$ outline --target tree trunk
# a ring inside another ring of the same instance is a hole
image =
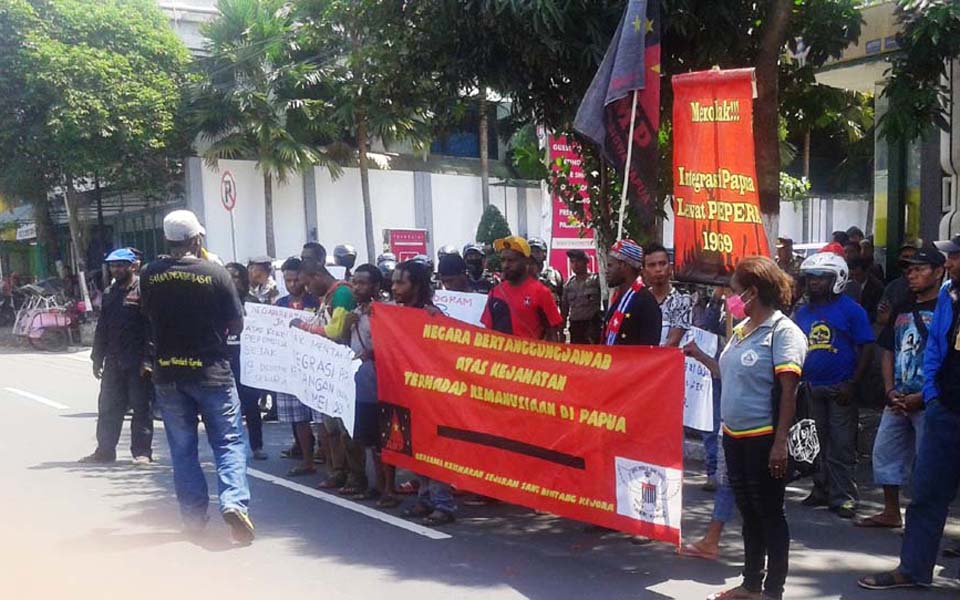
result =
[[[486,97],[486,88],[480,85],[480,96],[478,105],[479,115],[479,146],[481,177],[482,199],[482,207],[484,210],[490,205],[489,180],[489,144],[488,131],[489,127],[488,116],[488,105]]]
[[[85,270],[86,265],[85,254],[87,248],[86,239],[80,220],[79,214],[79,193],[74,189],[72,177],[66,177],[64,200],[68,216],[68,225],[71,237],[71,244],[72,254],[77,272]]]
[[[56,229],[50,217],[49,204],[45,192],[41,192],[32,201],[34,212],[34,218],[37,229],[37,240],[41,247],[41,258],[44,268],[44,272],[37,275],[42,275],[53,270],[56,258],[60,255],[58,240],[56,234]]]
[[[102,188],[100,182],[99,177],[95,175],[95,198],[97,205],[98,241],[100,253],[105,258],[107,249],[102,200]],[[101,262],[101,275],[102,289],[106,288],[110,281],[110,275],[108,266],[106,262]]]
[[[772,255],[777,234],[779,214],[779,173],[780,169],[778,127],[778,110],[779,106],[778,87],[778,65],[782,47],[785,41],[793,2],[789,0],[771,0],[768,17],[764,20],[761,42],[755,65],[758,95],[754,105],[754,133],[759,199]]]
[[[272,185],[272,173],[268,170],[263,173],[264,185],[265,213],[265,225],[266,247],[267,255],[272,258],[276,258],[276,249],[274,223]]]
[[[811,139],[811,131],[807,129],[804,136],[803,161],[803,177],[808,180],[810,176],[810,161]]]
[[[372,262],[377,256],[373,222],[372,207],[369,185],[369,174],[367,153],[368,134],[366,116],[358,114],[357,133],[358,155],[362,197],[364,213],[364,221],[367,256],[367,261]]]

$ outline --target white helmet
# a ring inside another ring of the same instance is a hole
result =
[[[834,275],[833,294],[842,294],[844,291],[849,278],[849,268],[844,258],[832,252],[821,252],[812,255],[805,259],[801,265],[800,269],[801,275]]]

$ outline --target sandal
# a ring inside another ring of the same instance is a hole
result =
[[[717,560],[718,556],[718,551],[715,550],[711,552],[702,550],[696,543],[691,543],[689,544],[685,544],[678,548],[677,553],[679,556],[709,560]]]
[[[858,580],[858,585],[863,588],[873,590],[882,590],[912,587],[918,587],[921,585],[908,579],[897,570],[893,570],[863,577]]]
[[[452,523],[456,520],[454,515],[452,513],[439,510],[435,510],[421,520],[424,525],[432,526],[443,525]]]
[[[892,523],[883,520],[879,518],[879,515],[864,518],[859,520],[854,523],[854,526],[862,528],[885,528],[896,529],[902,527],[902,522]]]
[[[338,489],[344,487],[345,481],[341,478],[331,477],[316,485],[317,489],[327,490]]]
[[[366,490],[358,486],[349,485],[345,485],[337,490],[338,495],[345,496],[353,496],[361,494]]]
[[[289,477],[298,477],[316,474],[316,469],[310,467],[306,467],[302,465],[298,465],[288,470],[287,475]]]
[[[419,502],[412,507],[403,511],[402,513],[404,517],[421,518],[427,517],[433,512],[431,508]]]
[[[280,456],[284,458],[293,459],[298,459],[302,458],[302,453],[297,449],[289,448],[291,449],[286,449],[281,451]]]
[[[723,591],[711,595],[707,597],[707,600],[762,600],[762,592],[751,592],[740,586]]]
[[[377,490],[373,489],[368,489],[353,495],[349,496],[349,500],[360,501],[364,501],[375,500],[380,498],[380,494]]]
[[[402,500],[401,499],[391,495],[386,495],[381,497],[376,504],[377,507],[382,508],[390,509],[395,508],[402,504]]]

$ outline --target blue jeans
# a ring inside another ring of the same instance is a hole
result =
[[[960,414],[942,406],[937,400],[933,400],[925,407],[924,432],[914,468],[912,501],[907,510],[899,571],[914,581],[920,583],[930,583],[949,507],[956,496],[960,478]]]
[[[720,425],[720,412],[721,384],[719,379],[713,379],[713,428],[712,432],[702,432],[701,437],[704,446],[705,452],[706,473],[708,477],[716,477],[718,468],[718,456],[720,441],[719,437]]]
[[[194,383],[156,384],[157,402],[161,411],[172,460],[176,493],[183,519],[187,522],[205,522],[209,500],[208,487],[198,458],[198,417],[202,417],[209,443],[214,455],[218,481],[218,492],[221,511],[232,508],[246,512],[251,497],[246,474],[246,447],[243,434],[240,403],[235,385],[206,386]]]
[[[728,479],[724,451],[722,441],[722,436],[716,435],[718,441],[717,448],[716,476],[718,484],[716,492],[714,496],[714,507],[712,520],[716,522],[725,523],[729,522],[734,516],[735,504],[735,496]]]
[[[451,490],[451,486],[449,484],[422,476],[418,476],[420,483],[418,494],[418,502],[431,509],[447,513],[454,513],[456,508]]]
[[[874,444],[872,461],[875,484],[887,486],[902,486],[907,485],[917,451],[922,443],[925,411],[921,410],[904,415],[896,413],[888,406],[883,413]]]

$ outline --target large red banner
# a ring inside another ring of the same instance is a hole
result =
[[[386,462],[464,489],[546,512],[672,543],[680,541],[682,470],[682,414],[684,387],[684,364],[681,352],[676,348],[581,346],[533,341],[476,328],[442,316],[430,317],[426,311],[376,304],[372,323],[381,409],[382,455]]]
[[[723,71],[715,70],[674,76],[673,134],[674,148],[673,161],[676,267],[681,279],[715,282],[728,278],[740,258],[751,255],[769,255],[769,248],[760,213],[755,161],[752,104],[754,81],[753,68]]]

